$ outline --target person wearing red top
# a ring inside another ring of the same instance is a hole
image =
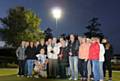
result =
[[[96,38],[94,39],[92,39],[92,43],[89,50],[89,60],[99,60],[99,54],[100,48],[98,42],[94,41]]]
[[[89,52],[89,60],[93,61],[92,62],[93,67],[92,65],[92,67],[94,79],[94,81],[99,81],[100,80],[99,73],[99,59],[100,47],[98,42],[97,41],[98,38],[96,37],[94,37],[90,40],[92,40],[91,47],[90,45]]]

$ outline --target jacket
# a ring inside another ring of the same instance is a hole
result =
[[[79,42],[77,41],[72,42],[74,43],[70,42],[69,41],[68,48],[68,53],[71,52],[73,54],[69,56],[78,56],[79,46]]]
[[[25,60],[26,57],[25,52],[25,48],[22,48],[21,46],[19,47],[18,47],[16,51],[16,55],[18,60]]]
[[[99,60],[100,47],[98,43],[99,42],[94,42],[96,43],[92,43],[89,50],[89,60]]]
[[[27,47],[25,51],[25,53],[27,57],[27,59],[37,59],[35,55],[35,51],[33,46],[33,48],[29,47]]]

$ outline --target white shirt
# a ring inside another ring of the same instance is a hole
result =
[[[103,63],[104,59],[105,49],[103,45],[104,44],[99,44],[100,46],[100,52],[99,57],[99,61],[102,61]]]
[[[44,64],[46,60],[47,56],[42,54],[37,54],[36,56],[41,64]]]
[[[52,49],[52,46],[50,45],[48,45],[47,50],[48,58],[51,59],[58,59],[58,55],[60,51],[60,47],[56,44]],[[53,52],[54,53],[51,52],[52,50]]]

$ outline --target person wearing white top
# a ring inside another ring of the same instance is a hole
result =
[[[100,81],[103,81],[104,80],[103,67],[104,58],[105,50],[104,45],[100,43],[100,39],[98,39],[98,42],[100,47],[99,60],[99,69],[100,77]]]
[[[37,59],[35,62],[35,64],[34,71],[44,78],[47,78],[47,64],[48,62],[47,55],[45,55],[45,49],[43,47],[41,50],[40,48],[40,53],[36,55]],[[38,76],[36,77],[35,75],[36,79]]]
[[[49,73],[48,71],[49,75],[49,77],[52,78],[56,78],[58,69],[57,70],[58,64],[58,55],[60,51],[60,47],[59,46],[56,42],[57,42],[57,39],[55,38],[51,39],[48,39],[49,45],[48,43],[47,50],[48,58],[49,62],[48,69]]]

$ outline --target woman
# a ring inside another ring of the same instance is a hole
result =
[[[64,39],[60,41],[61,45],[60,50],[60,52],[58,56],[59,70],[60,78],[62,79],[66,78],[66,67],[68,64],[68,57],[66,43]]]
[[[112,46],[111,45],[107,39],[103,39],[102,43],[104,44],[105,48],[105,53],[104,57],[105,55],[105,60],[103,64],[104,76],[105,78],[106,76],[106,69],[108,69],[109,81],[112,81],[112,67],[111,60],[113,52]]]
[[[72,33],[70,36],[70,41],[68,45],[69,61],[70,67],[71,74],[70,72],[71,76],[69,79],[70,80],[78,80],[78,54],[79,46],[79,42],[75,40],[75,37]]]
[[[87,72],[88,74],[87,70],[87,66],[88,60],[89,51],[90,43],[86,40],[88,39],[84,37],[84,39],[83,37],[79,48],[79,64],[81,77],[82,80],[87,80]]]
[[[34,49],[33,42],[30,42],[30,45],[26,50],[27,59],[26,57],[27,61],[27,71],[28,71],[27,75],[28,79],[30,77],[32,77],[33,66],[35,59],[37,59],[35,55],[35,50]]]

